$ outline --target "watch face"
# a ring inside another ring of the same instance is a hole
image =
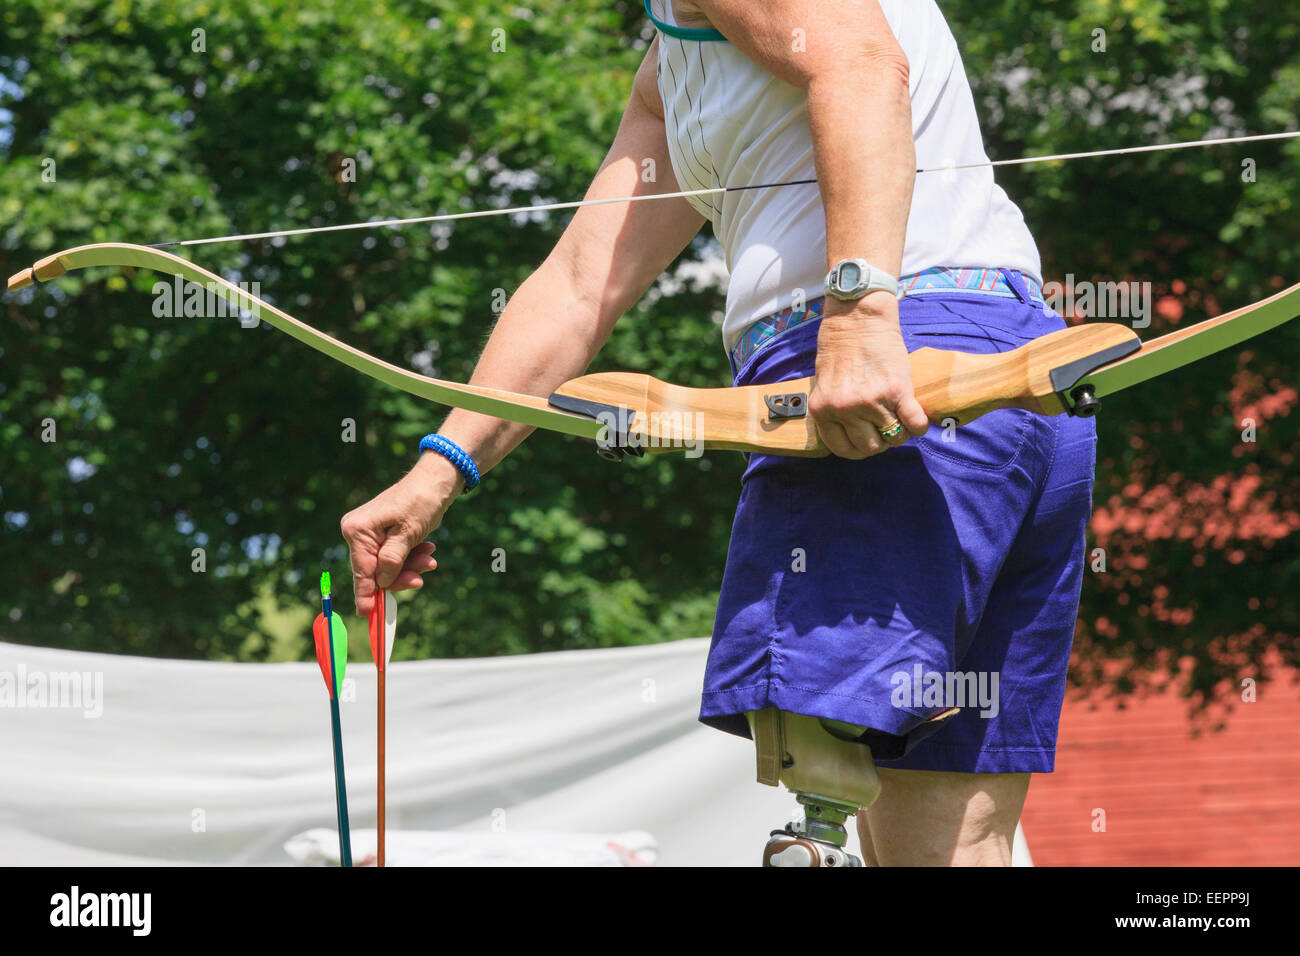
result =
[[[854,262],[845,262],[840,265],[837,284],[840,291],[851,291],[858,287],[862,279],[862,269]]]

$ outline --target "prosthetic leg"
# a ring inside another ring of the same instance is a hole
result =
[[[756,747],[758,782],[772,786],[784,785],[804,808],[804,819],[772,833],[763,853],[763,867],[863,866],[861,859],[846,851],[847,835],[845,821],[874,802],[882,788],[873,760],[873,750],[883,759],[897,758],[956,714],[956,707],[922,724],[907,735],[893,735],[840,721],[801,715],[770,708],[746,713]]]

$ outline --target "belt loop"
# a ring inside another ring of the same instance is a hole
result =
[[[1004,279],[1020,301],[1027,305],[1032,304],[1031,296],[1027,285],[1018,271],[1003,268],[1000,271]]]

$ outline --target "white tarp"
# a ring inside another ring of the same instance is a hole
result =
[[[392,665],[388,676],[387,735],[388,848],[391,862],[755,865],[770,831],[789,818],[795,806],[792,795],[754,783],[752,743],[698,725],[696,718],[707,640],[684,640],[660,645],[467,660],[407,662]],[[0,865],[193,864],[283,864],[326,861],[337,852],[328,697],[317,664],[224,664],[79,653],[0,643]],[[373,852],[375,815],[375,667],[368,660],[350,662],[341,710],[355,862]]]

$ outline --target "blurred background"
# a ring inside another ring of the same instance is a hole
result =
[[[7,0],[0,10],[0,273],[7,276],[58,250],[102,240],[140,243],[579,199],[602,159],[653,31],[635,0],[348,4],[255,0],[223,3]],[[339,517],[400,477],[445,411],[379,385],[265,327],[250,334],[233,322],[159,320],[150,313],[152,275],[96,269],[0,300],[0,668],[12,673],[34,648],[227,663],[309,662],[320,569],[334,571],[339,609],[351,609]],[[1300,572],[1298,323],[1106,401],[1089,547],[1104,554],[1086,578],[1057,774],[1035,779],[1024,821],[1035,863],[1289,862],[1300,848],[1300,759],[1295,755]],[[744,458],[731,452],[606,464],[579,440],[538,433],[490,475],[435,534],[441,568],[403,608],[395,662],[655,645],[709,635]],[[1300,103],[1300,23],[1291,5],[1168,0],[941,0],[961,46],[993,159],[1295,129]],[[1144,339],[1254,301],[1300,279],[1300,147],[1294,140],[1006,168],[997,174],[1038,238],[1048,282],[1150,281],[1155,309]],[[202,246],[194,261],[249,283],[287,312],[366,351],[430,376],[465,381],[501,302],[544,257],[567,221],[562,213]],[[719,334],[725,275],[708,228],[621,325],[593,368],[638,370],[691,386],[730,384]],[[10,813],[31,820],[31,799],[0,783]],[[483,806],[420,823],[453,828],[490,812]],[[352,627],[354,670],[369,666],[364,624]],[[301,821],[330,824],[329,789]],[[76,803],[41,825],[51,839]],[[319,686],[303,690],[304,706],[326,706]],[[747,743],[726,741],[744,773]],[[1096,829],[1096,808],[1109,809],[1110,828]]]

